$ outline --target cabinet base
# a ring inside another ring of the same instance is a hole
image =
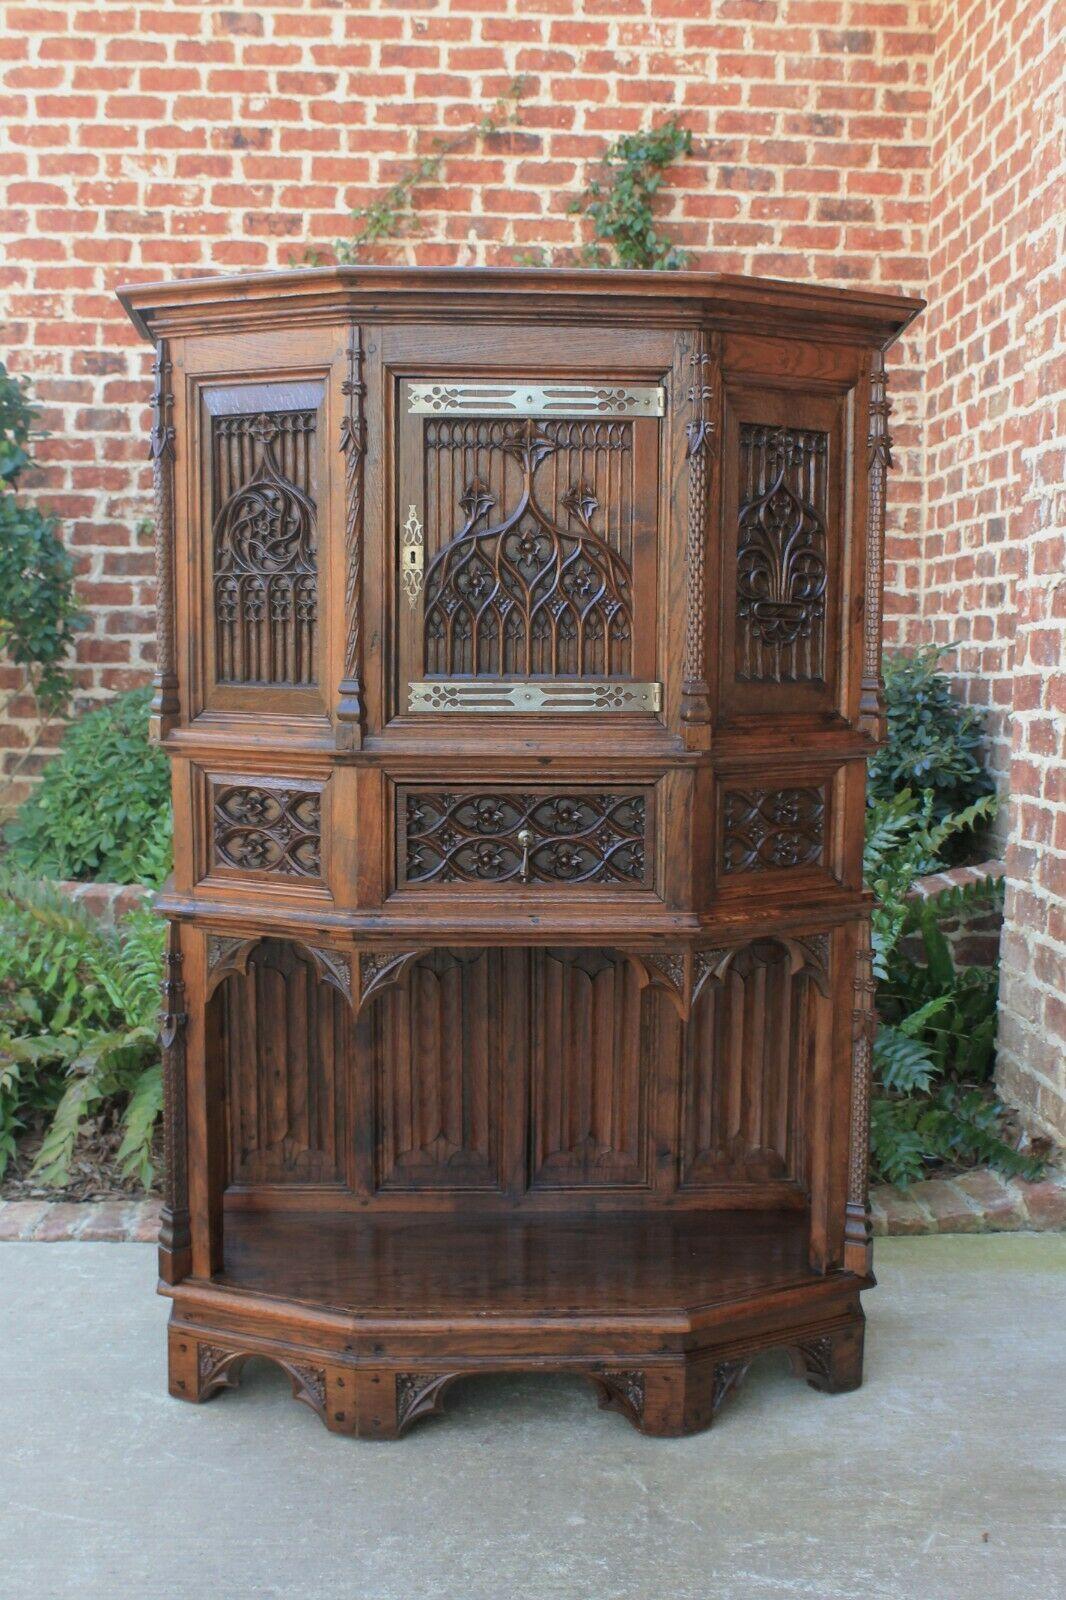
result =
[[[839,1393],[857,1388],[862,1382],[864,1319],[862,1312],[826,1327],[807,1327],[738,1346],[737,1342],[701,1348],[664,1358],[627,1355],[622,1362],[528,1359],[450,1361],[445,1368],[403,1367],[309,1357],[294,1349],[261,1341],[236,1343],[229,1337],[172,1323],[169,1330],[169,1390],[174,1397],[198,1403],[239,1385],[242,1368],[251,1357],[263,1357],[277,1363],[290,1377],[294,1397],[315,1412],[330,1431],[366,1439],[396,1439],[418,1419],[441,1412],[446,1391],[458,1379],[491,1372],[518,1371],[565,1372],[588,1378],[597,1392],[601,1408],[618,1411],[645,1435],[664,1438],[685,1436],[708,1428],[724,1403],[742,1384],[752,1361],[765,1350],[782,1349],[787,1353],[794,1373],[822,1392]]]

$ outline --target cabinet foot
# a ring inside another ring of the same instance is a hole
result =
[[[810,1386],[824,1393],[844,1393],[858,1388],[862,1382],[865,1318],[861,1316],[853,1322],[794,1344],[788,1350],[794,1374],[805,1379]]]

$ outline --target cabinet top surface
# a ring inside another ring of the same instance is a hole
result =
[[[875,289],[850,289],[715,272],[604,271],[568,269],[360,266],[304,269],[255,274],[181,278],[120,288],[118,297],[141,334],[150,339],[162,334],[265,327],[294,322],[334,322],[354,315],[384,321],[516,321],[628,323],[686,326],[702,325],[889,344],[923,310],[925,301]]]

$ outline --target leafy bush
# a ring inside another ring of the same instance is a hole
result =
[[[1010,1174],[1037,1177],[1042,1163],[1015,1150],[1001,1135],[1004,1110],[991,1093],[998,980],[996,969],[958,967],[940,923],[973,908],[1000,903],[1003,883],[992,876],[943,892],[934,899],[907,899],[915,877],[943,868],[942,853],[952,839],[964,838],[995,815],[996,797],[987,795],[962,811],[937,819],[935,791],[927,790],[919,797],[908,791],[874,802],[868,808],[864,865],[866,878],[876,897],[872,921],[879,1024],[873,1054],[874,1093],[871,1108],[871,1156],[873,1175],[904,1187],[924,1174],[930,1163],[982,1161]],[[908,935],[916,936],[925,959],[918,960],[910,953]]]
[[[138,689],[116,697],[105,706],[78,719],[66,733],[59,754],[48,764],[41,781],[5,831],[13,865],[26,872],[58,878],[160,885],[171,868],[170,767],[166,756],[147,738],[151,689]]]
[[[868,789],[873,799],[886,800],[905,789],[932,793],[932,816],[939,819],[964,809],[994,790],[994,783],[979,761],[984,722],[980,713],[957,699],[946,676],[937,667],[950,647],[930,647],[911,654],[897,653],[886,657],[884,671],[888,737],[869,764]]]
[[[149,1186],[153,1180],[152,1139],[162,1107],[162,1078],[156,1043],[159,988],[162,972],[164,927],[147,909],[130,914],[117,932],[108,931],[52,887],[9,872],[0,883],[0,1175],[11,1158],[18,1133],[33,1120],[45,1117],[50,1123],[31,1172],[44,1184],[58,1186],[67,1181],[76,1143],[88,1120],[110,1105],[120,1107],[124,1137],[118,1155],[121,1172]]]
[[[63,709],[69,700],[72,682],[64,661],[72,645],[80,617],[74,598],[72,562],[56,534],[56,521],[17,498],[20,475],[33,463],[29,445],[36,435],[37,408],[28,400],[26,380],[11,375],[0,361],[0,648],[10,661],[26,669],[28,686],[37,700],[43,718],[48,719]]]

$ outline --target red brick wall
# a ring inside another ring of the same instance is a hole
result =
[[[968,699],[988,708],[994,770],[1011,795],[1000,819],[1007,847],[1008,880],[998,1056],[1000,1085],[1041,1127],[1066,1133],[1066,789],[1062,766],[1066,679],[1062,653],[1066,598],[1063,517],[1066,364],[1063,217],[1066,182],[1061,5],[1054,0],[948,0],[936,9],[930,137],[929,308],[926,317],[925,531],[922,566],[922,613],[926,631],[940,642],[962,642],[953,662],[958,686]]]

